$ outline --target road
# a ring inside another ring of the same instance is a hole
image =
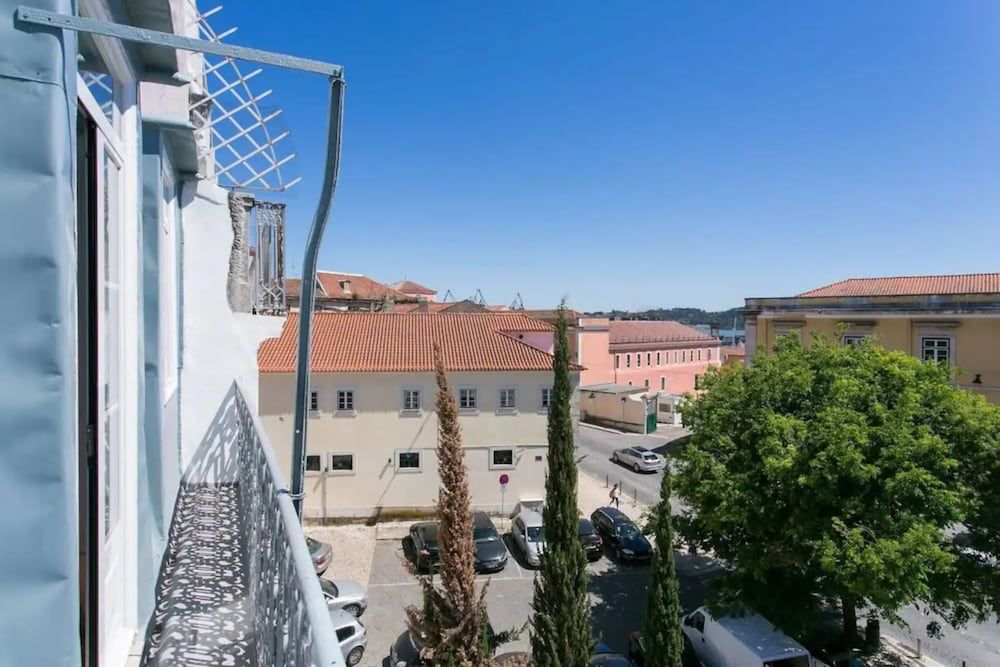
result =
[[[647,436],[603,430],[582,424],[579,430],[580,470],[600,480],[607,480],[609,484],[622,483],[623,496],[648,505],[658,502],[661,474],[636,473],[611,461],[611,454],[616,449],[640,445],[666,455],[677,448],[679,440],[690,433],[680,427],[666,427],[661,425],[657,433]],[[995,619],[983,624],[971,624],[961,631],[956,631],[939,618],[944,636],[940,639],[930,639],[924,630],[930,619],[911,606],[899,613],[910,629],[893,626],[883,621],[882,632],[915,649],[919,636],[923,653],[945,664],[960,667],[964,660],[966,667],[994,667],[1000,664],[1000,623]],[[675,496],[672,503],[675,513],[683,506]]]
[[[636,473],[629,469],[612,462],[611,458],[613,450],[638,445],[643,446],[662,454],[667,454],[676,447],[670,445],[690,433],[680,427],[662,425],[654,435],[643,435],[613,432],[596,428],[581,424],[579,431],[580,470],[598,479],[605,480],[610,484],[618,483],[622,484],[622,496],[649,505],[658,503],[662,473]]]

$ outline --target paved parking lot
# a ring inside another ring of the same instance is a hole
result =
[[[362,619],[369,631],[369,641],[363,665],[387,665],[390,645],[405,628],[404,607],[421,603],[419,587],[400,559],[413,556],[409,540],[379,540],[375,545],[368,591],[371,606]],[[591,574],[589,586],[595,632],[611,647],[621,651],[626,649],[628,632],[641,628],[644,619],[649,570],[647,565],[620,565],[605,557],[589,566]],[[489,579],[487,598],[490,617],[496,631],[523,626],[530,616],[535,571],[525,564],[520,552],[504,537],[512,557],[503,571],[492,575],[479,575],[478,579],[484,584]],[[717,569],[708,558],[678,554],[677,558],[683,604],[690,607],[696,606],[703,597],[705,580]],[[526,650],[530,643],[526,630],[517,642],[505,646],[503,650]]]

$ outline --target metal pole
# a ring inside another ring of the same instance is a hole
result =
[[[300,299],[298,353],[296,372],[295,403],[292,460],[292,478],[290,494],[297,514],[301,521],[306,456],[307,414],[308,405],[311,343],[311,328],[315,297],[316,267],[319,249],[333,199],[339,170],[343,113],[344,80],[338,75],[330,78],[330,96],[325,168],[320,200],[310,230],[304,257]]]

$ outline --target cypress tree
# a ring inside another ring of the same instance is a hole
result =
[[[464,458],[456,402],[447,381],[440,346],[434,345],[435,372],[438,389],[436,405],[438,420],[438,466],[441,483],[436,508],[440,562],[440,587],[435,586],[432,575],[420,576],[411,563],[410,567],[420,580],[423,596],[423,608],[408,607],[406,611],[408,628],[424,642],[422,657],[434,665],[477,667],[489,664],[490,656],[488,644],[483,641],[486,616],[485,585],[478,595],[475,589],[474,548],[468,473]]]
[[[661,488],[661,499],[652,517],[655,552],[651,568],[651,582],[648,593],[646,621],[643,636],[646,664],[664,667],[682,667],[683,639],[681,629],[681,619],[682,609],[679,597],[679,586],[676,574],[673,548],[674,534],[670,507],[671,475],[668,467],[664,472]]]
[[[542,555],[539,574],[535,579],[531,641],[534,664],[540,667],[584,667],[589,665],[592,642],[587,585],[586,557],[579,540],[578,522],[577,471],[575,458],[571,404],[572,388],[569,375],[569,360],[565,304],[560,304],[556,329],[556,344],[553,364],[554,380],[548,418],[548,464],[543,522],[547,548]]]

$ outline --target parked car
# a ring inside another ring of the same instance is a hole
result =
[[[327,606],[330,611],[341,609],[356,617],[360,617],[369,605],[365,589],[358,583],[353,581],[340,579],[332,580],[325,579],[321,577],[320,582]]]
[[[439,567],[438,526],[437,522],[420,522],[412,525],[408,531],[416,553],[415,562],[418,569],[428,572]]]
[[[330,618],[338,641],[340,645],[347,665],[352,667],[359,664],[363,656],[367,643],[367,632],[365,627],[356,617],[341,609],[330,611]]]
[[[636,446],[613,451],[612,461],[629,467],[636,472],[653,472],[664,469],[665,461],[663,457],[656,453],[642,446]]]
[[[492,664],[498,667],[506,665],[522,665],[527,663],[531,656],[531,653],[527,652],[510,652],[495,657]]]
[[[512,539],[522,551],[528,564],[534,567],[540,566],[540,555],[544,552],[546,544],[543,528],[541,513],[528,509],[523,509],[513,520],[511,526],[511,533]]]
[[[424,646],[419,637],[415,636],[407,630],[398,636],[390,649],[390,667],[428,667],[429,663],[425,662],[419,655]],[[487,632],[492,645],[496,636],[493,626],[487,617]],[[505,659],[510,660],[513,654],[505,654]],[[493,651],[496,648],[494,644]]]
[[[489,516],[484,512],[476,512],[473,516],[473,536],[475,552],[475,569],[479,572],[494,572],[502,570],[507,564],[508,554],[503,541]]]
[[[319,541],[307,536],[306,543],[313,561],[315,570],[317,575],[322,575],[327,569],[332,559],[333,551],[331,545]]]
[[[653,667],[652,663],[648,662],[646,658],[646,652],[645,641],[640,632],[632,632],[629,636],[628,658],[630,659],[635,667]],[[682,664],[686,667],[704,667],[703,663],[698,659],[695,653],[688,637],[682,634],[684,645],[682,656]]]
[[[606,546],[613,549],[619,561],[649,561],[653,553],[652,546],[642,532],[630,518],[619,510],[611,507],[603,507],[596,510],[591,516],[591,521],[603,539]]]
[[[589,665],[592,667],[632,667],[631,661],[626,657],[613,651],[610,647],[602,643],[598,643],[593,652]]]
[[[579,520],[579,538],[589,561],[595,561],[600,559],[603,552],[603,541],[601,537],[597,532],[592,522],[584,517]]]
[[[771,621],[750,610],[717,618],[713,617],[707,607],[701,607],[684,618],[681,631],[689,639],[698,658],[703,662],[714,667],[811,667],[813,661],[807,649],[775,627]]]

